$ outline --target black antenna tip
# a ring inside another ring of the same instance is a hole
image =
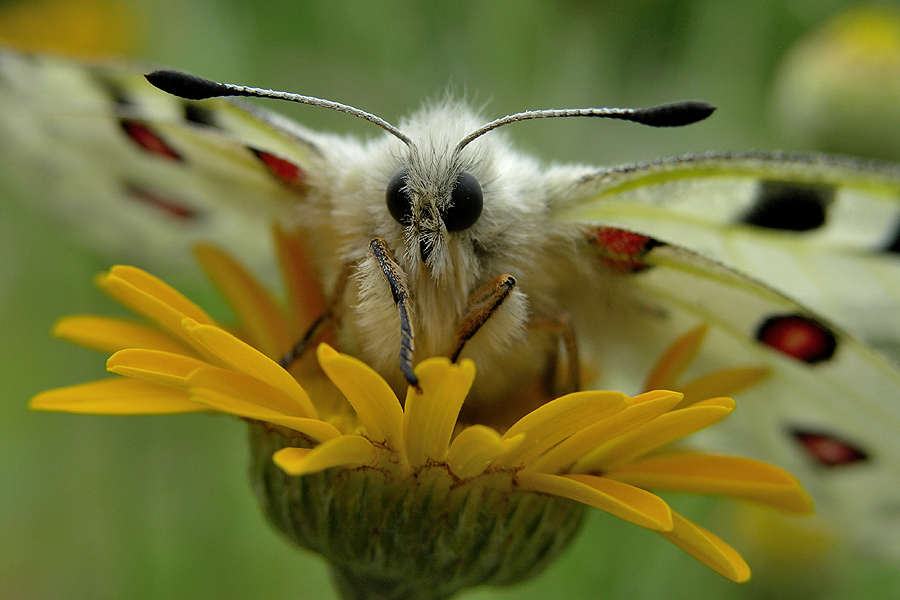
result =
[[[236,95],[223,84],[182,72],[173,70],[159,69],[145,75],[146,79],[153,85],[163,91],[182,98],[192,100],[200,100],[219,96]]]
[[[684,101],[643,109],[638,109],[634,111],[632,120],[645,125],[656,127],[676,127],[688,125],[706,119],[715,111],[716,107],[706,102],[694,101]]]

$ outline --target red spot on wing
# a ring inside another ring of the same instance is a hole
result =
[[[295,164],[287,160],[264,151],[251,149],[257,157],[269,170],[278,179],[284,183],[293,187],[301,188],[305,185],[306,175],[305,171]]]
[[[128,119],[120,119],[120,125],[127,136],[140,147],[144,150],[156,155],[175,160],[182,160],[181,156],[157,134],[152,131],[148,126],[140,122]]]
[[[827,434],[800,430],[796,430],[791,433],[806,453],[820,465],[828,467],[841,466],[865,461],[869,458],[866,452],[854,445],[837,437]]]
[[[661,242],[649,237],[630,231],[607,227],[596,227],[588,230],[588,240],[598,253],[600,259],[607,267],[616,272],[623,273],[634,273],[650,267],[644,260],[646,253],[653,248],[661,245]]]
[[[811,364],[821,362],[830,359],[836,350],[837,342],[835,335],[825,326],[812,318],[800,315],[781,315],[768,318],[758,328],[756,337],[760,342],[793,358]]]
[[[189,220],[197,218],[201,214],[197,211],[177,201],[134,184],[126,184],[127,193],[133,198],[141,203],[152,207],[178,220]]]

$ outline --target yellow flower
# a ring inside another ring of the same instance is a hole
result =
[[[750,571],[737,552],[710,532],[678,514],[649,489],[726,496],[801,514],[810,512],[811,501],[794,478],[774,466],[743,458],[668,449],[664,447],[727,416],[736,406],[729,397],[684,398],[682,393],[656,390],[633,397],[610,391],[579,391],[550,401],[500,431],[480,424],[461,426],[457,418],[475,375],[474,363],[430,357],[416,367],[422,393],[410,387],[402,404],[384,379],[364,363],[325,344],[289,373],[276,362],[324,303],[318,291],[303,287],[305,258],[298,240],[280,234],[278,247],[292,309],[285,311],[234,261],[212,248],[201,249],[201,261],[240,316],[240,338],[214,322],[203,310],[155,277],[133,267],[115,267],[97,280],[101,289],[147,322],[108,317],[69,317],[58,322],[56,335],[111,354],[107,369],[121,377],[43,392],[32,400],[33,409],[109,414],[219,412],[240,416],[250,423],[254,486],[270,519],[290,539],[327,557],[343,597],[447,598],[470,585],[511,583],[536,574],[565,547],[577,531],[587,505],[657,532],[719,573],[735,581],[746,581]],[[698,328],[672,346],[651,374],[650,381],[675,381],[703,337]],[[749,369],[722,371],[687,385],[695,393],[750,384],[763,373]]]
[[[792,147],[812,149],[894,160],[900,159],[895,135],[900,127],[900,12],[895,3],[877,3],[852,3],[821,25],[809,31],[788,48],[774,75],[771,107],[776,122],[785,140],[790,140]]]
[[[139,12],[130,4],[112,0],[30,0],[6,3],[0,6],[0,43],[26,51],[47,52],[75,56],[96,58],[130,53],[138,48],[143,34]]]

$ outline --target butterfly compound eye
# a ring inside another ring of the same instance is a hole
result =
[[[386,190],[386,201],[388,209],[392,217],[399,223],[404,226],[410,225],[412,218],[412,200],[406,189],[406,178],[408,173],[408,169],[401,169],[394,174],[388,184]]]
[[[468,173],[464,172],[458,176],[455,187],[451,193],[451,204],[441,212],[442,219],[448,231],[462,231],[474,225],[481,215],[483,207],[483,193],[480,185],[474,176]]]

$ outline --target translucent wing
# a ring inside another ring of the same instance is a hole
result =
[[[273,217],[288,214],[292,206],[305,200],[327,175],[316,141],[322,139],[284,119],[261,111],[250,111],[228,101],[193,102],[177,99],[150,86],[136,70],[106,65],[92,65],[2,51],[0,63],[0,172],[35,209],[48,214],[66,228],[66,233],[120,261],[128,261],[168,274],[193,273],[192,245],[199,240],[217,242],[256,267],[271,269],[270,230]]]
[[[833,156],[769,153],[693,155],[587,173],[571,186],[557,204],[559,220],[599,223],[637,231],[680,245],[720,261],[783,291],[832,319],[890,355],[900,359],[900,219],[900,167]]]
[[[641,372],[672,340],[702,323],[710,328],[686,379],[723,368],[762,367],[771,372],[767,378],[737,395],[738,407],[734,415],[700,439],[705,446],[731,453],[748,454],[780,464],[799,477],[815,497],[819,512],[844,528],[861,549],[900,560],[900,453],[896,442],[900,426],[900,369],[834,325],[773,289],[690,251],[632,231],[601,226],[581,227],[577,249],[581,268],[594,276],[582,279],[570,292],[580,344],[586,344],[600,371],[598,386],[624,390],[647,375]]]

